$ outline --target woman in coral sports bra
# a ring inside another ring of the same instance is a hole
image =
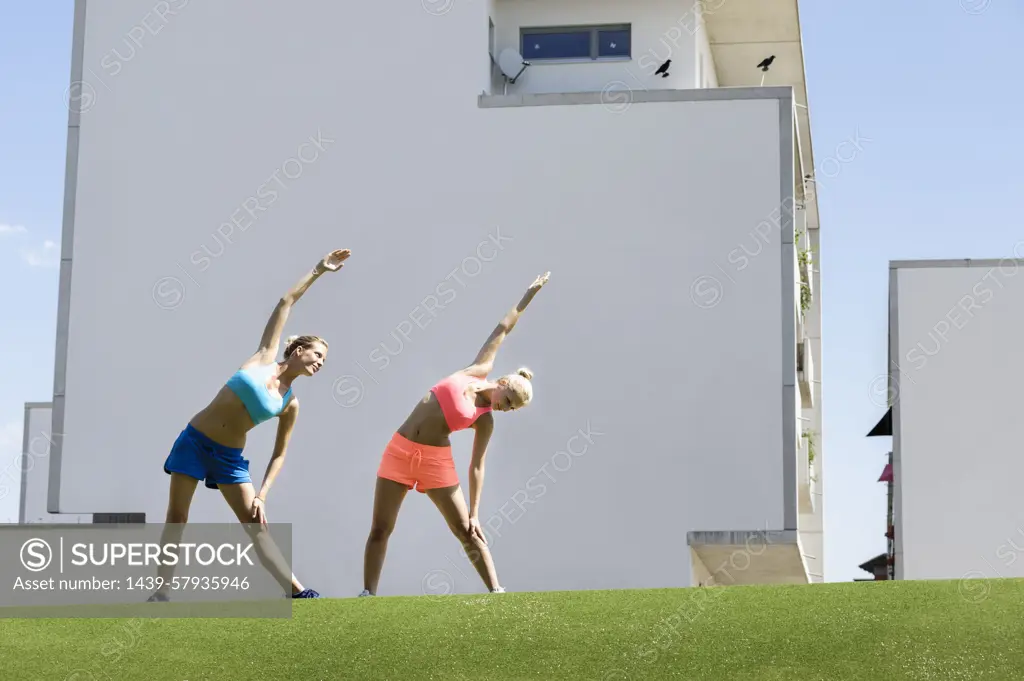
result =
[[[364,589],[360,596],[375,596],[389,539],[394,529],[398,513],[407,492],[412,489],[425,493],[438,508],[452,531],[462,544],[489,591],[503,593],[478,517],[484,474],[484,458],[493,427],[492,411],[513,411],[527,405],[532,397],[532,373],[525,368],[491,382],[486,377],[492,370],[497,351],[537,292],[547,283],[550,273],[545,273],[533,282],[520,302],[495,328],[472,364],[438,382],[418,404],[387,445],[378,471],[371,529],[365,548],[364,565]],[[473,428],[475,434],[469,473],[469,503],[467,507],[451,452],[450,433]]]

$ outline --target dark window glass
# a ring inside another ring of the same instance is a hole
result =
[[[523,33],[523,57],[527,60],[590,58],[591,54],[591,30],[580,31]]]
[[[598,35],[598,57],[626,57],[630,56],[630,29],[617,29],[615,30],[599,30]]]

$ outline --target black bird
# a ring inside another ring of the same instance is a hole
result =
[[[756,66],[759,68],[766,73],[773,62],[775,58],[775,55],[771,55],[771,56],[765,59]]]
[[[663,78],[668,77],[669,73],[668,72],[672,59],[667,59],[654,73],[654,75],[662,75]]]

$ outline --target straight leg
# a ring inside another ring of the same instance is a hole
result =
[[[437,506],[452,532],[462,544],[467,555],[490,592],[499,587],[499,583],[495,567],[487,544],[471,533],[469,526],[469,513],[461,487],[457,485],[453,487],[426,490],[426,494]]]
[[[364,590],[372,595],[376,595],[378,585],[386,553],[389,538],[394,530],[400,509],[408,490],[408,486],[378,476],[376,484],[371,529],[366,543],[364,555]]]
[[[168,506],[165,518],[165,525],[161,537],[161,546],[179,544],[184,530],[184,526],[187,522],[191,503],[199,480],[184,474],[172,472],[170,478]],[[166,600],[173,576],[174,566],[162,562],[158,567],[157,574],[162,583],[150,600]]]

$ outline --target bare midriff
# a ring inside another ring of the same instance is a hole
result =
[[[247,432],[254,427],[253,421],[240,398],[228,387],[224,386],[209,404],[189,421],[190,425],[212,440],[226,447],[237,448],[244,448]]]
[[[451,433],[440,405],[435,395],[431,391],[417,405],[397,431],[399,435],[415,443],[428,446],[447,447],[451,445],[449,437]]]

